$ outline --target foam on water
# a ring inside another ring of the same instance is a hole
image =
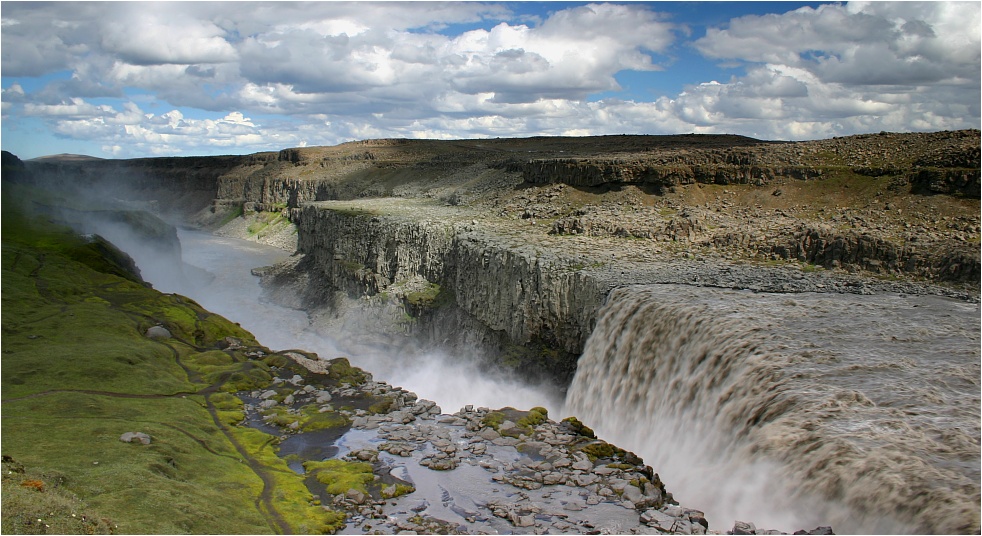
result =
[[[725,290],[662,285],[617,289],[611,294],[581,359],[567,398],[567,411],[577,415],[607,440],[637,452],[655,469],[683,504],[705,508],[712,527],[726,528],[738,519],[785,531],[831,523],[838,532],[973,532],[979,526],[979,320],[974,306],[936,298],[896,296],[767,295]]]

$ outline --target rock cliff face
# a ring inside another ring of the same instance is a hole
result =
[[[322,307],[343,308],[342,301],[362,301],[365,307],[395,305],[412,319],[411,330],[433,344],[473,350],[475,342],[484,348],[484,357],[492,356],[519,371],[567,383],[575,368],[575,359],[592,329],[595,314],[610,285],[571,268],[569,260],[487,232],[447,210],[403,200],[391,200],[379,214],[339,203],[311,203],[300,214],[298,251],[306,257],[296,269],[311,276],[297,294],[308,297],[299,304],[308,310]],[[331,289],[323,295],[315,289]]]
[[[309,310],[353,310],[377,332],[417,334],[430,344],[446,344],[459,349],[476,347],[524,372],[546,374],[565,383],[606,293],[616,285],[651,282],[678,282],[770,290],[866,288],[867,283],[842,282],[862,274],[903,284],[909,279],[944,283],[977,295],[979,278],[980,133],[975,130],[918,134],[875,134],[797,143],[767,142],[736,136],[619,136],[440,141],[420,140],[374,140],[233,157],[144,159],[127,161],[53,160],[26,162],[27,168],[50,184],[109,191],[150,203],[183,221],[214,228],[243,213],[250,218],[225,233],[256,238],[270,232],[282,244],[294,243],[283,228],[287,220],[297,225],[297,246],[303,258],[287,269],[267,273],[267,280],[285,282],[302,295],[280,298]],[[807,278],[808,284],[782,275],[784,268],[824,272]]]

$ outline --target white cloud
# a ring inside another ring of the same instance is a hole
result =
[[[693,44],[710,58],[748,63],[747,75],[731,80],[716,92],[716,99],[694,98],[705,91],[695,90],[679,97],[691,113],[724,128],[733,120],[751,117],[754,106],[768,106],[769,114],[791,123],[776,123],[765,131],[780,133],[849,133],[883,129],[894,130],[978,127],[980,62],[979,4],[967,2],[875,2],[823,5],[815,9],[806,7],[780,15],[748,16],[732,20],[727,27],[711,29]],[[753,103],[754,97],[781,97],[765,103]],[[728,97],[741,97],[740,103],[728,102]]]
[[[678,41],[692,29],[658,12],[667,6],[656,3],[593,4],[557,9],[545,16],[517,16],[509,11],[521,4],[372,2],[7,3],[2,8],[3,77],[26,77],[70,71],[35,92],[13,83],[2,94],[4,120],[28,115],[46,120],[60,136],[97,139],[115,155],[144,151],[200,152],[208,147],[266,150],[305,142],[314,146],[367,137],[454,137],[632,133],[723,132],[784,140],[868,131],[979,127],[980,117],[980,4],[969,2],[885,2],[830,4],[771,15],[739,17],[689,43]],[[738,70],[736,76],[690,80],[683,90],[648,102],[609,99],[589,103],[589,96],[618,90],[618,72],[687,69],[684,62],[660,64],[661,57],[676,57],[687,47]],[[174,110],[158,115],[143,112],[137,103],[160,102]],[[456,24],[474,24],[466,32],[437,32]]]
[[[235,61],[237,55],[233,45],[226,41],[225,31],[209,21],[189,17],[179,4],[162,3],[156,5],[150,14],[138,4],[123,3],[119,11],[120,16],[104,21],[101,28],[101,46],[103,51],[134,65],[221,63]]]

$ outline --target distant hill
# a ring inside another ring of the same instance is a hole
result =
[[[62,153],[63,154],[50,155],[29,159],[29,161],[84,161],[105,160],[102,158],[86,155],[82,155]]]

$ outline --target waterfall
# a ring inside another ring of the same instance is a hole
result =
[[[958,434],[959,427],[933,428],[929,434],[912,425],[905,430],[884,430],[886,422],[902,428],[895,408],[879,407],[848,379],[846,385],[833,379],[844,370],[873,386],[884,379],[854,365],[839,368],[841,359],[820,359],[813,344],[790,345],[778,335],[790,307],[774,298],[720,299],[680,295],[653,286],[614,289],[599,314],[597,326],[587,342],[568,393],[566,408],[608,441],[640,454],[660,475],[667,487],[684,506],[703,509],[714,530],[727,530],[737,520],[755,522],[758,527],[790,532],[830,524],[837,533],[978,532],[978,482],[970,483],[978,469],[957,468],[958,460],[979,460],[977,431],[937,446],[928,435]],[[964,452],[934,464],[932,450],[942,453],[960,444]],[[820,320],[805,325],[825,330]]]

